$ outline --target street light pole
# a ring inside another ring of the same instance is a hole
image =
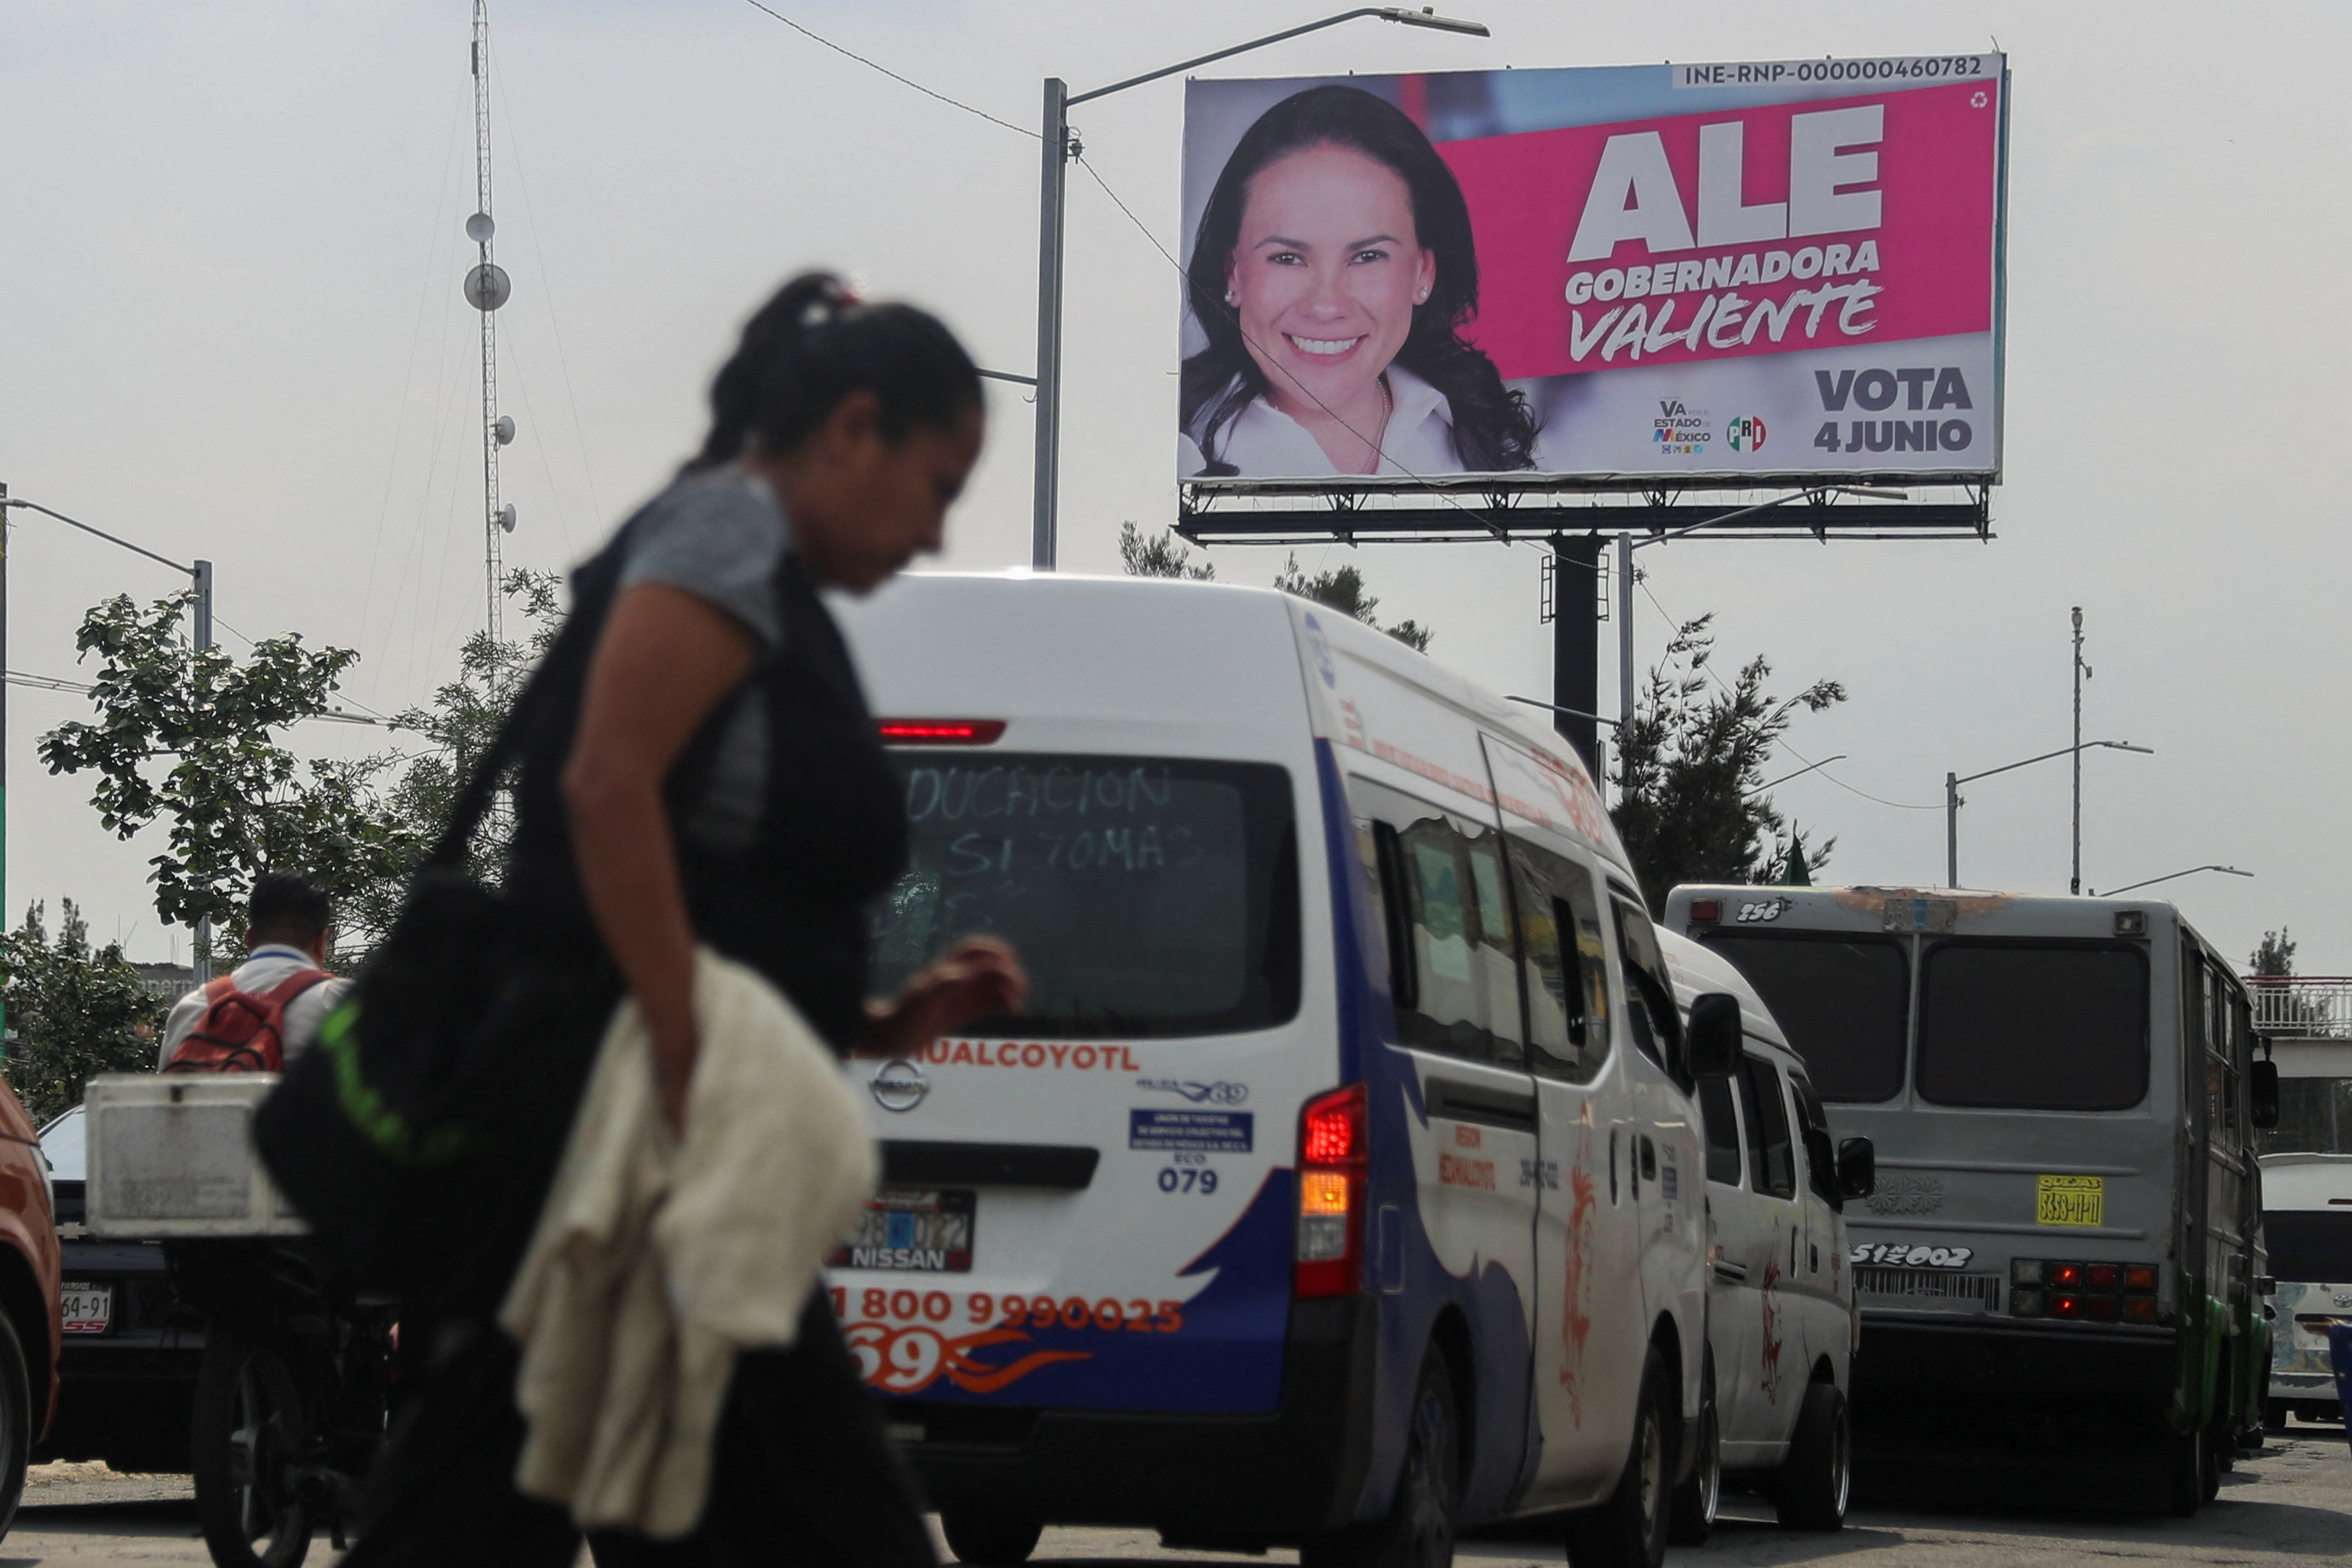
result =
[[[1948,887],[1959,886],[1957,869],[1957,812],[1962,801],[1958,792],[1958,786],[2063,756],[2079,757],[2084,749],[2107,748],[2153,756],[2153,748],[2115,740],[2095,740],[2049,752],[1972,775],[1958,776],[1948,771],[1946,783],[1948,831]]]
[[[1057,560],[1057,499],[1066,164],[1077,152],[1067,121],[1067,110],[1080,104],[1202,66],[1355,19],[1376,18],[1408,26],[1480,37],[1491,36],[1486,25],[1396,7],[1360,7],[1073,96],[1058,78],[1045,81],[1041,194],[1038,352],[1035,371],[1037,422],[1034,484],[1033,567],[1038,570],[1055,570]]]
[[[2073,760],[2073,821],[2070,894],[2081,894],[2082,778],[2082,690],[2084,678],[2089,672],[2083,659],[2083,611],[2079,605],[2073,608],[2073,738],[2076,746]]]
[[[32,501],[8,499],[5,484],[0,484],[0,673],[5,669],[5,515],[10,507],[33,510],[188,576],[194,589],[192,642],[199,652],[214,647],[214,567],[208,559],[184,564]],[[5,883],[5,682],[0,680],[0,883]],[[195,951],[191,959],[197,983],[210,980],[210,920],[199,918],[195,929]],[[0,1009],[0,1029],[5,1029],[5,1009]],[[0,892],[0,906],[5,906],[5,894]]]
[[[2128,884],[2121,888],[2111,889],[2105,894],[2092,893],[2094,897],[2112,897],[2144,887],[2206,872],[2212,872],[2252,879],[2255,873],[2227,865],[2210,864],[2192,868]]]

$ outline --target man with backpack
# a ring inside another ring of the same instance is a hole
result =
[[[315,884],[299,875],[273,872],[257,878],[250,896],[245,940],[248,956],[235,971],[192,990],[176,1002],[167,1020],[158,1058],[159,1070],[206,1071],[278,1071],[314,1040],[320,1024],[350,988],[351,980],[331,977],[324,968],[331,920],[329,901]]]

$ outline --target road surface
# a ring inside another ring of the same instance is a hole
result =
[[[2300,1426],[2226,1476],[2218,1500],[2188,1521],[2079,1508],[1935,1508],[1878,1499],[1856,1509],[1846,1530],[1833,1536],[1784,1533],[1754,1499],[1727,1498],[1726,1517],[1706,1546],[1671,1551],[1668,1562],[1692,1568],[1835,1562],[1844,1568],[2064,1568],[2101,1560],[2232,1564],[2352,1563],[2352,1451],[2335,1429]],[[120,1478],[91,1466],[51,1466],[36,1471],[16,1528],[0,1545],[0,1568],[97,1568],[103,1564],[205,1564],[184,1478]],[[1296,1553],[1276,1551],[1260,1559],[1163,1550],[1149,1531],[1053,1529],[1039,1546],[1038,1562],[1189,1563],[1206,1568],[1293,1564]],[[1555,1539],[1524,1531],[1464,1542],[1457,1559],[1463,1568],[1561,1563],[1564,1553]],[[335,1557],[321,1538],[308,1561],[325,1568]]]

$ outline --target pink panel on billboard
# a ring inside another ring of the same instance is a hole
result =
[[[1504,378],[1514,379],[1990,331],[1992,328],[2000,115],[1998,82],[1978,80],[1927,89],[1447,142],[1437,149],[1458,177],[1472,213],[1482,277],[1480,316],[1464,335],[1489,353]],[[1700,205],[1702,128],[1736,124],[1741,132],[1710,131],[1714,229],[1759,235],[1712,243]],[[1596,229],[1644,229],[1652,237],[1621,238],[1606,254],[1569,260],[1580,230],[1598,212]],[[1857,109],[1865,112],[1795,127],[1814,173],[1790,199],[1792,121]],[[1775,204],[1793,205],[1800,234],[1773,233]],[[1851,141],[1874,109],[1885,117],[1875,138]],[[1605,162],[1612,191],[1591,195]]]

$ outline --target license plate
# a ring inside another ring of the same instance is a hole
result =
[[[65,1333],[103,1333],[110,1323],[112,1286],[84,1283],[66,1283],[61,1286],[62,1330]]]
[[[835,1249],[827,1260],[829,1267],[894,1271],[968,1272],[971,1269],[976,1195],[972,1189],[883,1189],[870,1198],[850,1239]]]
[[[2104,1223],[2104,1177],[2042,1174],[2037,1176],[2035,1223],[2044,1226],[2102,1227]]]

